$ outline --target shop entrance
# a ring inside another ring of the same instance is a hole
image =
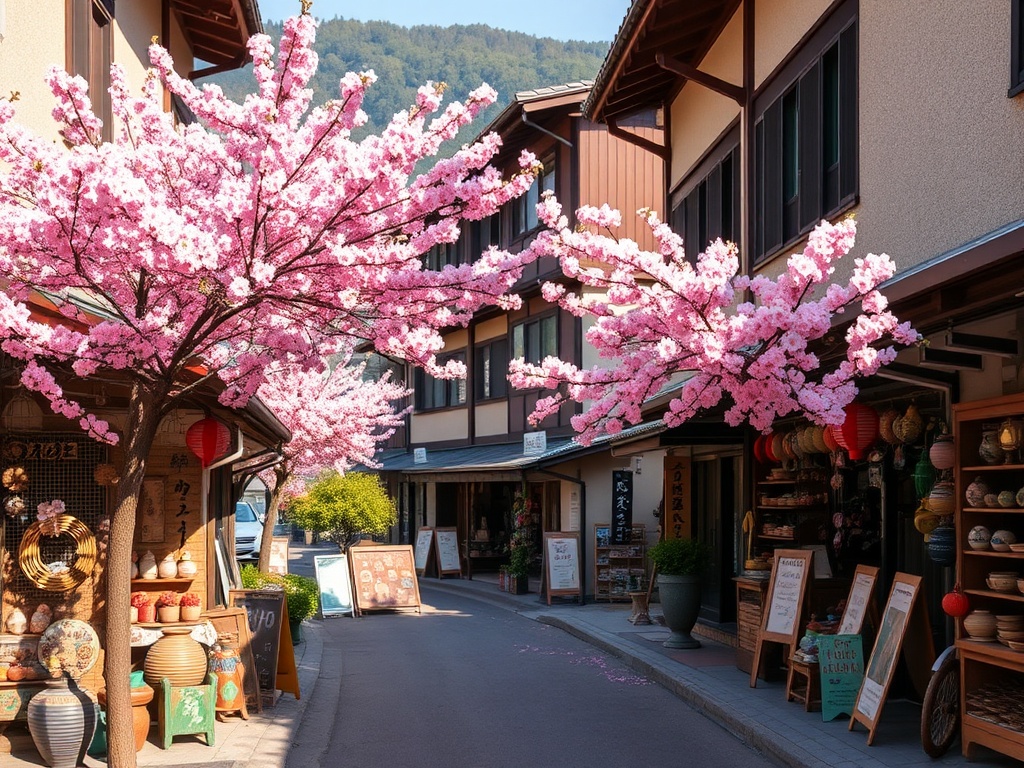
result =
[[[712,557],[703,584],[701,618],[719,624],[735,621],[735,602],[731,579],[736,570],[736,521],[739,514],[737,486],[740,456],[715,456],[695,457],[693,465],[694,513],[694,536],[707,545]]]

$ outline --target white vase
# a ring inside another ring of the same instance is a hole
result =
[[[172,554],[168,553],[166,557],[158,564],[158,576],[162,579],[173,579],[177,577],[177,564]]]
[[[148,580],[155,579],[159,576],[156,561],[153,552],[148,550],[140,558],[138,566],[140,578]]]
[[[197,564],[191,559],[190,553],[186,551],[182,555],[177,564],[177,573],[180,578],[186,578],[191,579],[196,575],[198,568]]]

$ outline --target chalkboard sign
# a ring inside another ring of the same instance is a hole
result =
[[[389,545],[367,546],[358,545],[350,548],[348,552],[353,576],[356,607],[359,612],[390,609],[409,608],[420,609],[420,598],[415,568],[413,547],[409,545]]]
[[[461,575],[461,569],[456,528],[436,528],[435,533],[435,538],[438,569],[439,575]]]
[[[252,635],[251,644],[255,661],[257,679],[261,693],[273,699],[276,688],[278,659],[280,650],[281,630],[284,616],[285,598],[283,590],[230,590],[231,606],[243,608],[247,611],[250,630]]]
[[[424,575],[427,568],[432,550],[433,536],[434,532],[432,528],[428,527],[423,527],[418,530],[415,548],[415,570],[420,575]]]
[[[544,532],[544,564],[543,571],[548,603],[550,606],[552,596],[582,595],[579,559],[579,532]]]
[[[749,687],[756,687],[764,642],[775,642],[789,646],[785,658],[790,658],[796,649],[801,628],[801,620],[804,601],[813,552],[808,550],[792,550],[776,549],[774,555],[774,564],[769,584],[766,606],[756,644]]]
[[[840,634],[838,635],[820,635],[817,639],[821,695],[822,717],[825,722],[831,721],[841,714],[852,714],[859,689],[864,678],[865,668],[863,653],[862,640],[859,634]]]
[[[321,614],[323,616],[342,615],[346,614],[354,616],[354,608],[348,559],[345,553],[314,556],[314,567],[319,590]]]

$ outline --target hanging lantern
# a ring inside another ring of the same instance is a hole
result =
[[[904,444],[909,445],[914,443],[923,432],[924,425],[924,421],[915,404],[911,403],[904,415],[896,420],[893,425],[893,430],[896,437]]]
[[[945,517],[953,514],[955,505],[954,486],[953,482],[947,481],[939,481],[932,489],[928,497],[928,507],[934,514]]]
[[[956,559],[956,543],[955,528],[951,525],[941,525],[931,532],[927,548],[928,556],[937,564],[943,566],[949,566],[954,564]]]
[[[187,446],[200,460],[202,467],[207,467],[218,457],[224,454],[230,443],[230,430],[223,422],[211,417],[207,417],[191,425],[188,429],[185,436]]]
[[[759,435],[756,439],[753,445],[753,451],[755,459],[758,463],[766,463],[767,459],[765,448],[766,436],[764,435]]]
[[[827,452],[832,453],[839,450],[840,446],[835,437],[834,430],[836,428],[831,425],[827,425],[823,431],[822,439],[827,448]]]
[[[771,460],[775,462],[782,463],[786,457],[784,450],[784,441],[785,435],[780,432],[773,432],[766,451]]]
[[[963,592],[959,583],[957,583],[952,592],[947,593],[942,599],[941,606],[944,612],[951,617],[956,618],[960,618],[967,615],[970,609],[968,598]]]
[[[932,445],[928,452],[931,462],[936,469],[941,470],[947,470],[953,468],[955,461],[955,452],[953,439],[951,435],[943,434],[938,437]]]
[[[874,443],[878,436],[879,417],[876,411],[871,407],[857,403],[852,403],[845,408],[846,418],[841,427],[833,427],[832,432],[837,444],[849,453],[850,459],[857,460],[864,458],[866,450]]]
[[[897,444],[899,440],[896,436],[894,430],[894,424],[899,415],[898,411],[893,408],[889,408],[879,416],[879,433],[882,439],[887,443],[893,445]]]
[[[918,498],[923,498],[928,495],[935,481],[935,470],[930,460],[929,451],[922,451],[913,473],[916,493]]]

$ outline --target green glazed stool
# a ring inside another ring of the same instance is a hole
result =
[[[161,694],[159,702],[159,721],[160,739],[163,749],[169,749],[174,736],[179,735],[204,734],[208,746],[214,746],[216,683],[214,675],[208,674],[206,684],[195,686],[172,686],[166,677],[161,680]]]

